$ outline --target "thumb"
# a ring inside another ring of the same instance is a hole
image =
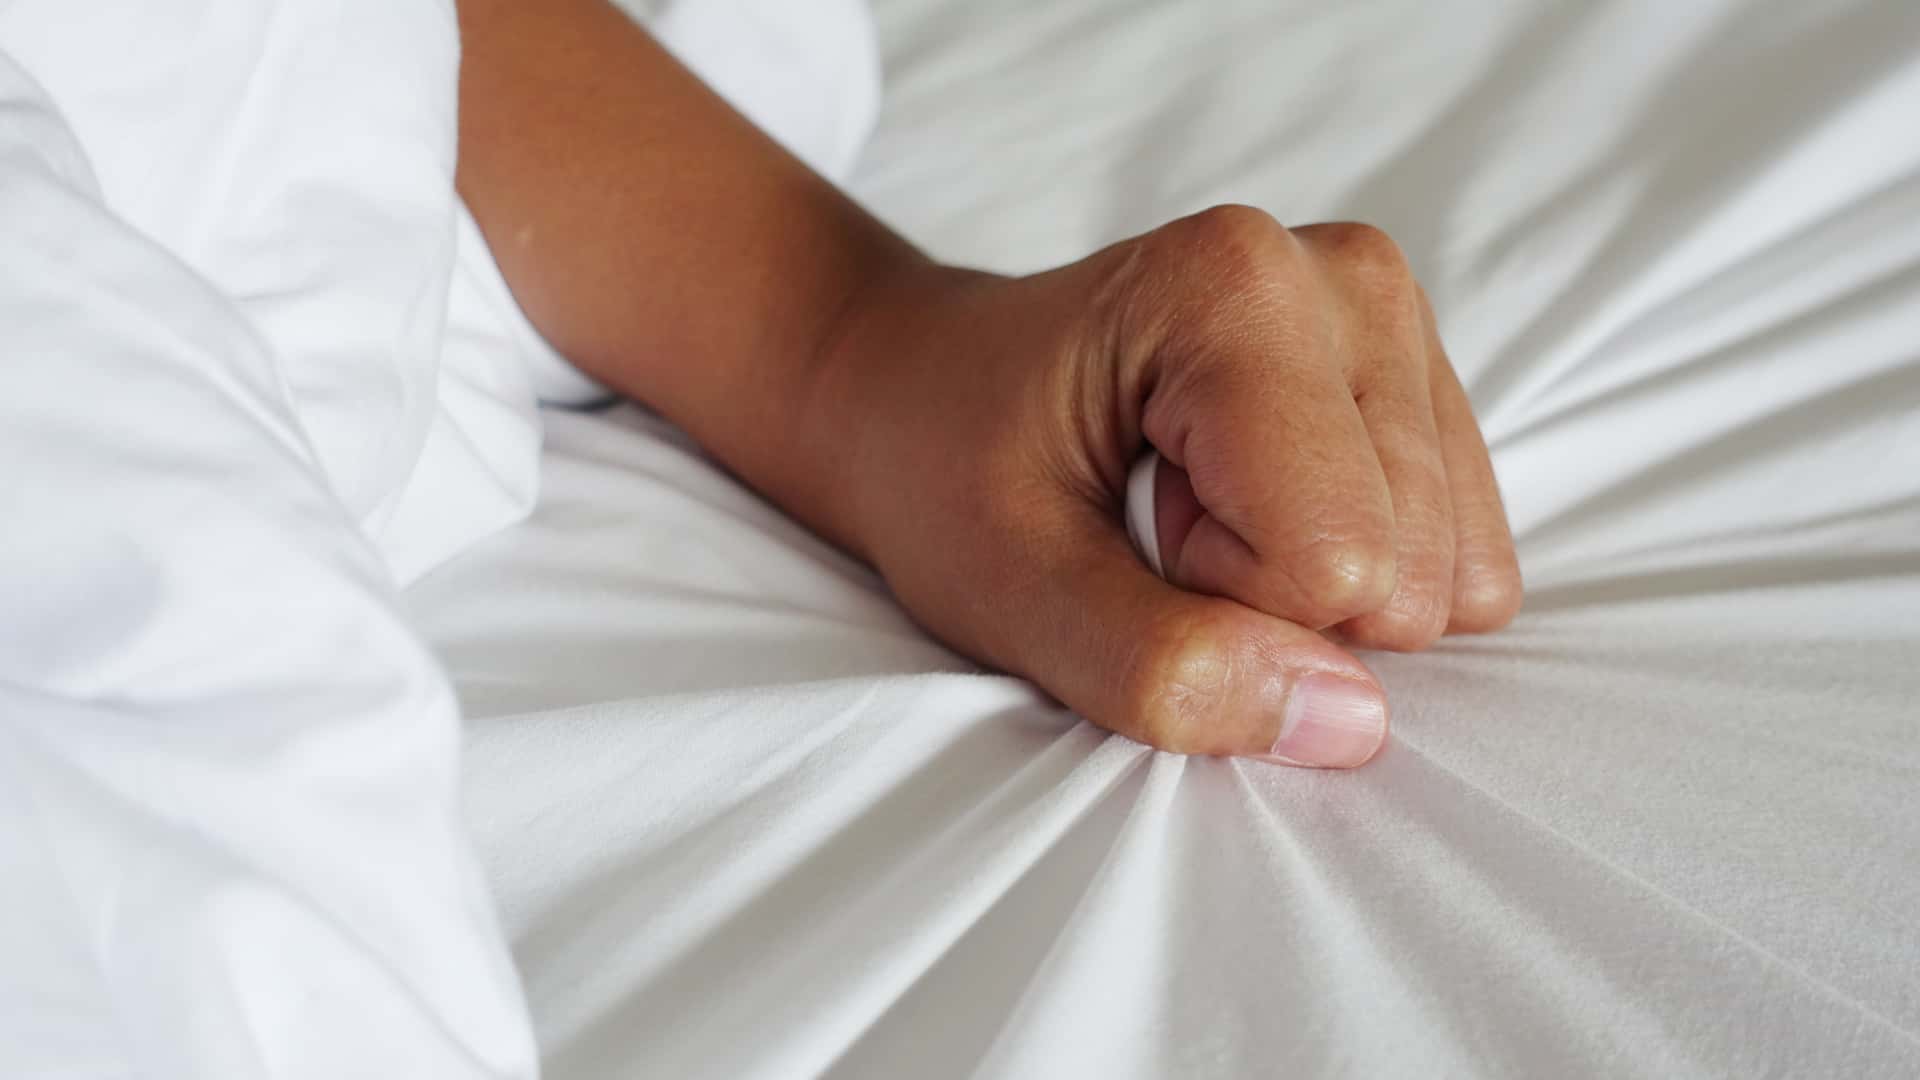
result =
[[[1184,591],[1158,578],[1133,551],[1112,520],[1089,506],[1048,532],[1057,540],[1037,555],[1048,564],[1025,617],[1016,621],[1008,665],[1032,678],[1089,720],[1165,751],[1246,756],[1287,764],[1339,768],[1358,766],[1373,756],[1386,738],[1386,696],[1375,678],[1356,658],[1311,630],[1226,599]]]

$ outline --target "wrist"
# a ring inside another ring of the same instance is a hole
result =
[[[962,295],[995,277],[920,257],[892,262],[860,283],[830,322],[816,347],[801,408],[794,410],[788,443],[807,462],[812,481],[788,508],[838,545],[869,564],[880,565],[879,547],[887,519],[913,511],[911,494],[899,490],[900,481],[925,472],[914,460],[916,445],[932,435],[928,425],[941,403],[921,398],[940,381],[915,374],[926,365],[942,362],[932,345],[953,330],[952,311]]]

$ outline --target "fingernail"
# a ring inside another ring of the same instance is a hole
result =
[[[1286,764],[1327,768],[1348,768],[1360,765],[1372,757],[1383,742],[1387,731],[1387,710],[1383,695],[1369,683],[1325,673],[1304,676],[1290,690],[1281,730],[1269,754],[1262,757]]]

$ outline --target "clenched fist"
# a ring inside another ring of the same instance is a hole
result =
[[[922,625],[963,652],[1034,681],[1092,721],[1164,749],[1339,767],[1365,762],[1384,740],[1388,712],[1380,684],[1344,646],[1420,649],[1446,630],[1492,630],[1512,618],[1521,597],[1514,552],[1485,449],[1422,294],[1392,241],[1365,225],[1324,225],[1288,230],[1257,210],[1225,206],[1184,219],[1055,271],[1015,280],[939,266],[768,140],[604,0],[463,0],[459,183],[519,303],[548,340],[583,370],[670,416],[745,480],[815,529],[871,561]],[[1151,446],[1167,463],[1153,482],[1163,581],[1131,550],[1121,517],[1129,467]]]
[[[1378,229],[1346,223],[1287,230],[1258,210],[1226,206],[1188,217],[1053,272],[1016,280],[929,267],[867,290],[834,336],[822,400],[834,402],[846,438],[844,532],[929,630],[968,654],[1031,679],[1092,721],[1168,751],[1264,756],[1294,764],[1346,767],[1367,761],[1385,738],[1388,710],[1378,681],[1342,645],[1412,651],[1451,631],[1485,631],[1508,623],[1521,601],[1517,562],[1485,448],[1422,293],[1396,246]],[[1163,457],[1154,498],[1165,582],[1130,549],[1121,516],[1129,465],[1149,445]]]

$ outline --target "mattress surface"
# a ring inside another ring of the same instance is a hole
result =
[[[877,134],[856,171],[854,192],[937,255],[999,270],[1035,270],[1214,202],[1252,202],[1290,223],[1358,217],[1393,233],[1422,277],[1493,448],[1530,590],[1512,629],[1409,656],[1367,654],[1393,697],[1395,731],[1379,759],[1349,774],[1158,754],[1088,726],[1016,680],[984,674],[919,634],[863,568],[806,534],[638,407],[551,414],[536,513],[409,590],[412,613],[450,669],[468,714],[467,812],[521,969],[549,1076],[1913,1075],[1920,1070],[1920,161],[1920,7],[1903,3],[1480,5],[888,0],[878,5],[888,91]]]

